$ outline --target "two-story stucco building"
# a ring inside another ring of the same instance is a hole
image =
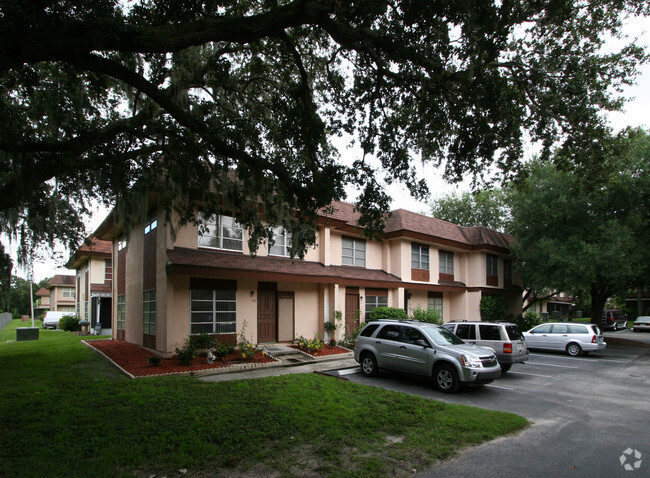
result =
[[[440,311],[444,320],[479,320],[479,302],[483,294],[501,294],[509,300],[511,314],[521,313],[521,283],[513,274],[509,253],[510,237],[481,227],[467,228],[404,210],[394,210],[388,220],[384,239],[380,241],[365,238],[357,224],[359,215],[349,203],[335,202],[333,212],[320,214],[316,246],[310,249],[303,260],[288,258],[291,236],[278,227],[273,247],[262,246],[253,257],[248,249],[246,233],[233,215],[212,216],[204,233],[191,223],[172,233],[161,211],[152,209],[147,220],[132,227],[127,237],[111,213],[96,232],[97,237],[113,242],[113,337],[150,348],[164,354],[170,354],[190,336],[202,333],[216,334],[219,340],[233,342],[243,329],[250,340],[257,343],[288,342],[299,336],[310,337],[323,333],[325,321],[335,321],[335,310],[344,317],[346,330],[351,330],[376,306],[389,306],[407,309],[434,307]],[[342,323],[336,333],[339,338],[345,333]]]
[[[80,319],[89,321],[92,329],[100,325],[102,334],[110,334],[112,325],[112,243],[108,241],[103,241],[92,236],[87,243],[82,244],[71,256],[65,267],[76,271],[76,312]]]
[[[68,312],[75,313],[75,281],[74,276],[69,275],[57,274],[48,281],[48,289],[50,292],[49,301],[49,310],[53,311]]]

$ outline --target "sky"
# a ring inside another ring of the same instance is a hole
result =
[[[642,126],[650,130],[650,64],[640,66],[636,84],[625,88],[622,95],[629,100],[623,112],[609,113],[608,118],[611,127],[617,132],[627,126]],[[424,177],[427,181],[431,195],[431,199],[436,199],[455,192],[462,192],[470,189],[469,179],[457,185],[450,185],[443,180],[440,172],[432,167],[424,168],[418,166],[418,177]],[[419,202],[411,198],[405,186],[398,184],[387,186],[387,191],[392,198],[391,209],[397,209],[401,208],[420,213],[425,213],[430,209],[425,202]],[[70,255],[70,251],[58,250],[65,259],[56,261],[52,260],[34,263],[34,282],[49,278],[56,274],[64,274],[71,275],[75,272],[65,269],[64,263]],[[650,19],[646,19],[630,21],[626,28],[626,33],[631,37],[638,37],[637,45],[644,46],[650,52]],[[89,233],[95,230],[105,218],[108,211],[99,208],[88,221],[87,226]],[[18,276],[27,277],[26,271],[17,268],[15,272]],[[348,201],[354,201],[355,191],[348,190]],[[612,42],[612,46],[616,47],[616,42]],[[343,149],[340,154],[346,155]]]

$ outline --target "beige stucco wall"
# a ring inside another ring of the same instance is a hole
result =
[[[125,307],[126,327],[125,338],[127,342],[142,344],[142,337],[143,333],[142,320],[143,278],[143,252],[144,236],[143,231],[144,223],[134,224],[127,240],[127,253],[125,277],[126,279],[126,294]],[[116,292],[113,296],[117,297]]]

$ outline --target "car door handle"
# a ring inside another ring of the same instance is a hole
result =
[[[378,340],[374,343],[378,344],[381,344],[381,341]]]
[[[476,341],[467,341],[467,343],[472,344],[476,344]]]
[[[398,348],[402,349],[406,349],[406,346],[403,345]]]

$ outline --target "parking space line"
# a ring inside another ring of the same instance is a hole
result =
[[[562,365],[543,363],[538,363],[529,361],[525,363],[527,364],[525,365],[545,366],[551,367],[566,368],[574,369],[578,369],[581,367],[573,366]]]
[[[538,377],[545,378],[553,378],[552,376],[523,372],[509,371],[508,374],[509,376],[510,374],[525,375]]]
[[[628,363],[629,360],[620,360],[605,358],[601,358],[597,356],[593,356],[592,358],[574,357],[568,357],[556,356],[541,354],[530,354],[531,356],[547,358],[560,360],[573,361],[577,361],[577,360],[593,362],[605,361],[619,363]],[[631,356],[630,360],[637,356]]]
[[[491,384],[486,384],[485,387],[497,388],[507,390],[515,390],[515,388],[507,387]]]

